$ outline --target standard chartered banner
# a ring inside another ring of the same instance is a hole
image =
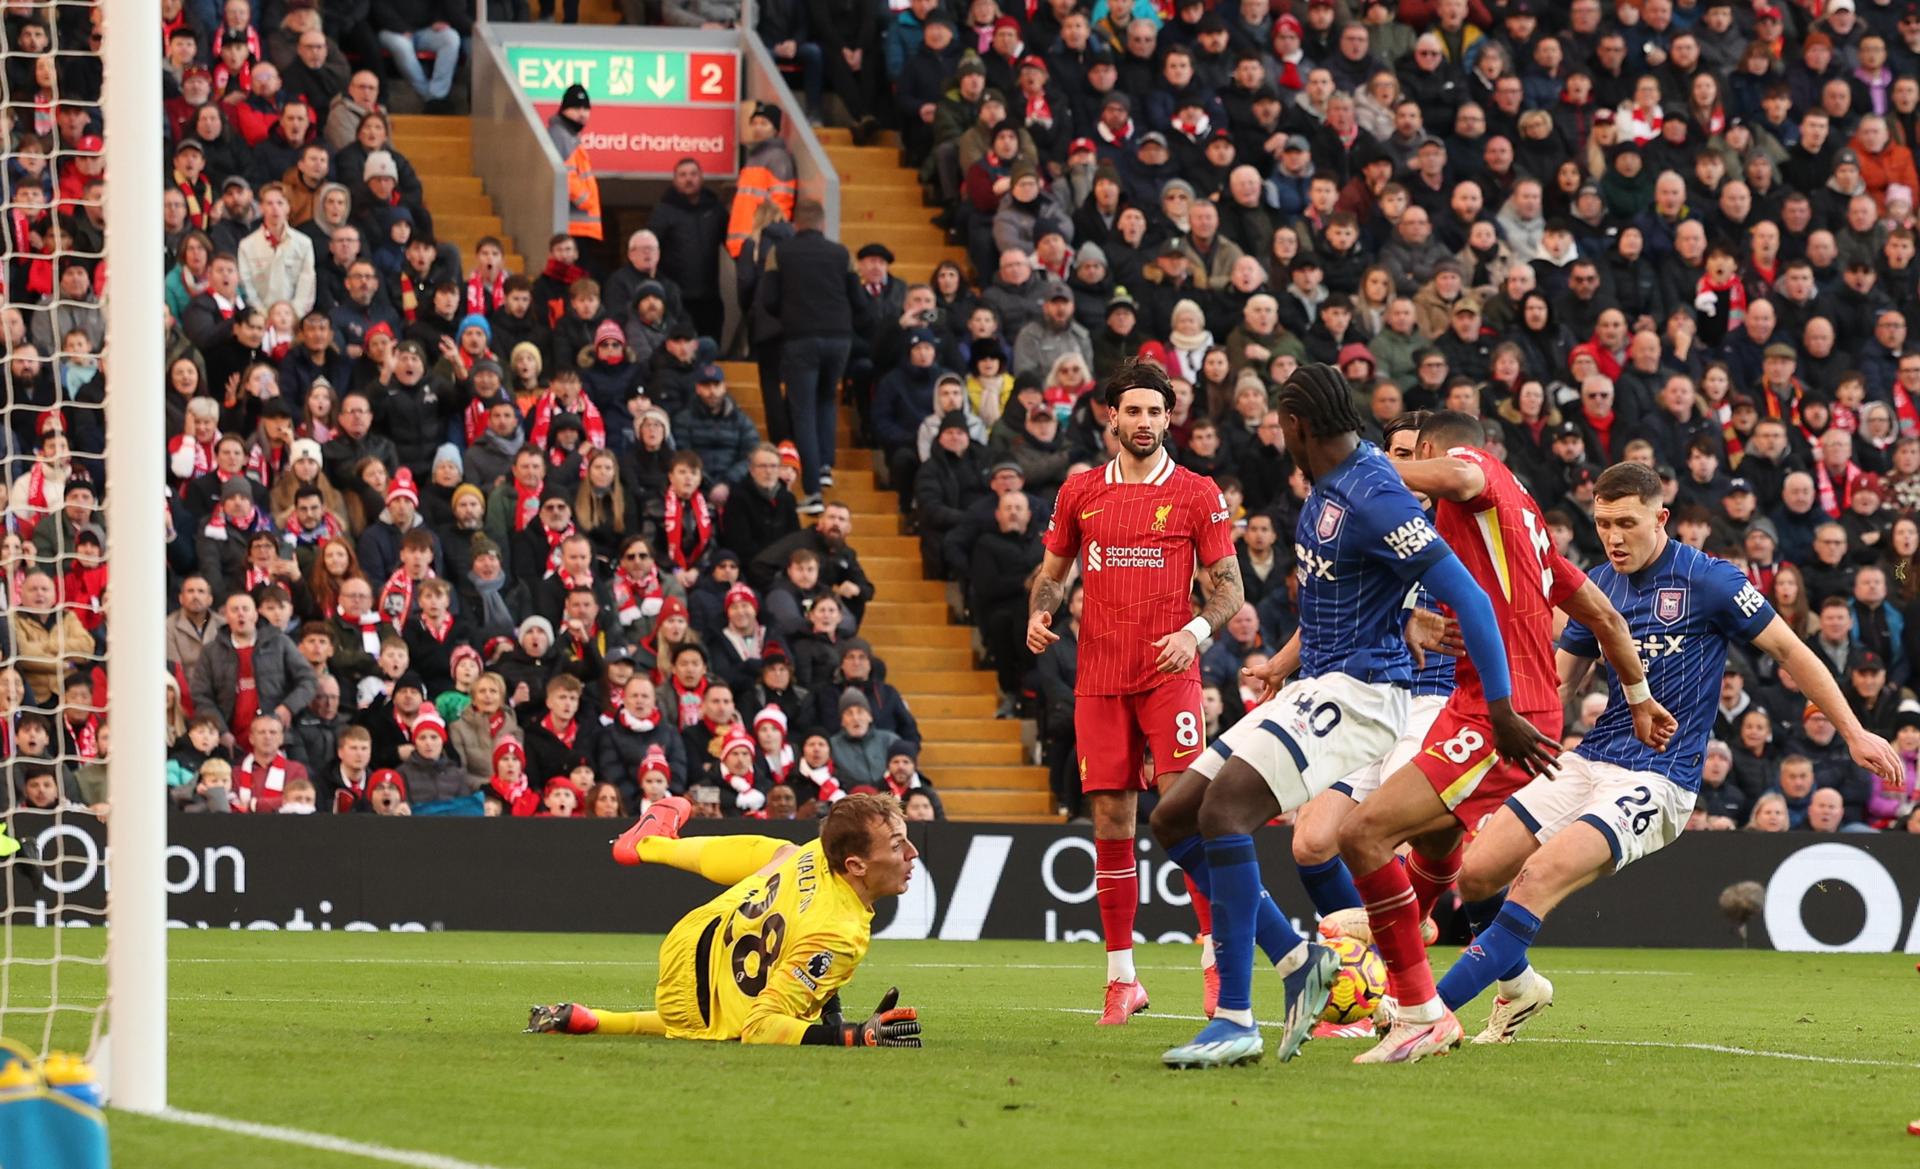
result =
[[[177,928],[366,931],[490,930],[664,933],[685,910],[713,896],[713,886],[675,870],[615,866],[607,845],[617,826],[599,821],[189,815],[172,821],[167,876],[170,918]],[[1920,953],[1920,836],[1714,833],[1687,836],[1670,849],[1578,894],[1548,922],[1541,939],[1548,945],[1734,947]],[[913,825],[921,857],[908,896],[877,908],[877,938],[1098,940],[1093,847],[1086,831],[1065,826]],[[21,815],[14,831],[51,865],[0,864],[17,924],[95,924],[106,895],[105,832],[88,816],[34,824]],[[1137,928],[1146,941],[1188,942],[1194,925],[1182,876],[1158,848],[1143,840],[1138,853],[1141,899]],[[1311,916],[1310,904],[1295,877],[1284,829],[1257,836],[1268,886],[1288,913]],[[1749,880],[1765,888],[1743,933],[1721,908],[1722,891]],[[713,823],[714,831],[757,831],[807,840],[813,826]]]

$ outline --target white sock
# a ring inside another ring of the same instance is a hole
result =
[[[1202,947],[1201,964],[1202,970],[1216,966],[1216,955],[1213,937],[1210,933],[1201,935],[1199,939]]]
[[[1443,1016],[1445,1008],[1438,996],[1418,1004],[1400,1004],[1398,1015],[1400,1021],[1416,1024],[1424,1024],[1438,1022]]]
[[[1112,950],[1107,952],[1107,973],[1108,981],[1132,982],[1137,981],[1132,948],[1121,950]]]
[[[1214,1018],[1227,1020],[1244,1027],[1253,1027],[1253,1012],[1249,1009],[1236,1009],[1218,1008]]]
[[[1274,964],[1276,971],[1284,978],[1303,966],[1308,956],[1308,943],[1303,940],[1278,961]]]
[[[1511,1000],[1518,998],[1531,991],[1538,977],[1529,965],[1517,978],[1498,980],[1498,996]]]

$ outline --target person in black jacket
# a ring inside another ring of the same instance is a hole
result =
[[[670,787],[676,794],[684,792],[690,780],[683,736],[674,720],[664,718],[658,708],[655,686],[647,676],[637,673],[624,686],[619,707],[611,716],[603,716],[596,746],[596,760],[601,779],[616,785],[631,802],[637,797],[639,768],[650,748],[657,746],[668,756]]]
[[[851,336],[856,327],[865,330],[867,322],[855,318],[861,294],[846,247],[822,234],[825,210],[817,200],[803,199],[796,203],[793,219],[796,236],[777,245],[766,258],[759,291],[770,312],[779,319],[783,335],[781,370],[802,462],[799,514],[820,515],[823,509],[820,490],[823,480],[830,486],[837,431],[837,391],[851,352]]]
[[[873,715],[873,727],[890,732],[917,749],[922,739],[922,733],[914,716],[897,689],[884,680],[885,665],[875,659],[871,646],[866,640],[856,637],[840,641],[836,648],[840,669],[820,681],[815,697],[815,716],[819,725],[831,725],[838,717],[844,695],[855,690],[864,697]]]
[[[1011,699],[1022,689],[1022,681],[1033,660],[1024,643],[1028,618],[1027,581],[1043,557],[1040,541],[1030,530],[1030,510],[1025,492],[1009,491],[1001,495],[995,514],[997,529],[982,536],[971,551],[972,584],[969,595],[972,612],[996,668],[1005,711],[1012,713]]]
[[[776,542],[800,530],[794,497],[782,481],[780,455],[774,446],[762,442],[749,456],[747,480],[728,497],[720,532],[720,543],[750,561],[759,553]]]
[[[923,564],[930,575],[943,580],[949,575],[941,547],[947,531],[965,521],[968,506],[991,492],[987,484],[988,457],[984,445],[971,441],[966,415],[960,411],[951,411],[942,417],[935,447],[915,478],[915,505],[920,532]]]
[[[687,157],[675,163],[671,188],[664,193],[648,221],[650,229],[663,241],[660,271],[679,284],[685,308],[698,334],[717,339],[721,336],[724,314],[719,285],[719,255],[727,230],[728,207],[705,185],[702,169],[696,160]]]
[[[597,718],[580,718],[579,709],[583,684],[573,675],[561,673],[551,677],[545,685],[545,714],[530,721],[522,719],[527,734],[528,772],[529,781],[544,784],[547,779],[568,775],[576,764],[596,762],[599,728]]]

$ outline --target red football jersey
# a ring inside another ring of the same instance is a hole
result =
[[[1513,687],[1511,699],[1515,711],[1531,713],[1560,710],[1559,683],[1554,651],[1552,610],[1587,582],[1584,573],[1555,550],[1541,509],[1508,468],[1481,449],[1458,446],[1447,453],[1479,466],[1485,477],[1486,488],[1471,502],[1439,501],[1433,525],[1485,591],[1493,607],[1506,648]],[[1468,657],[1457,661],[1457,692],[1474,705],[1485,708],[1480,677]]]
[[[1076,474],[1061,487],[1043,544],[1053,554],[1080,557],[1085,595],[1080,635],[1076,693],[1083,695],[1124,694],[1150,690],[1171,679],[1198,678],[1198,661],[1181,675],[1162,674],[1155,669],[1159,653],[1152,643],[1192,620],[1191,589],[1195,568],[1236,554],[1223,494],[1212,480],[1177,466],[1164,450],[1153,472],[1139,484],[1120,481],[1117,461]]]

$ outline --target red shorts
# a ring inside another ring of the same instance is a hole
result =
[[[1436,718],[1425,739],[1422,750],[1412,760],[1470,836],[1510,797],[1533,779],[1519,766],[1502,759],[1496,750],[1489,720],[1484,708],[1475,709],[1452,698]],[[1557,742],[1561,735],[1563,714],[1561,709],[1522,714],[1545,735]]]
[[[1175,677],[1153,689],[1129,694],[1080,696],[1076,698],[1075,727],[1079,772],[1083,791],[1145,791],[1153,786],[1142,764],[1150,750],[1154,777],[1184,770],[1206,747],[1200,680],[1196,677]]]

